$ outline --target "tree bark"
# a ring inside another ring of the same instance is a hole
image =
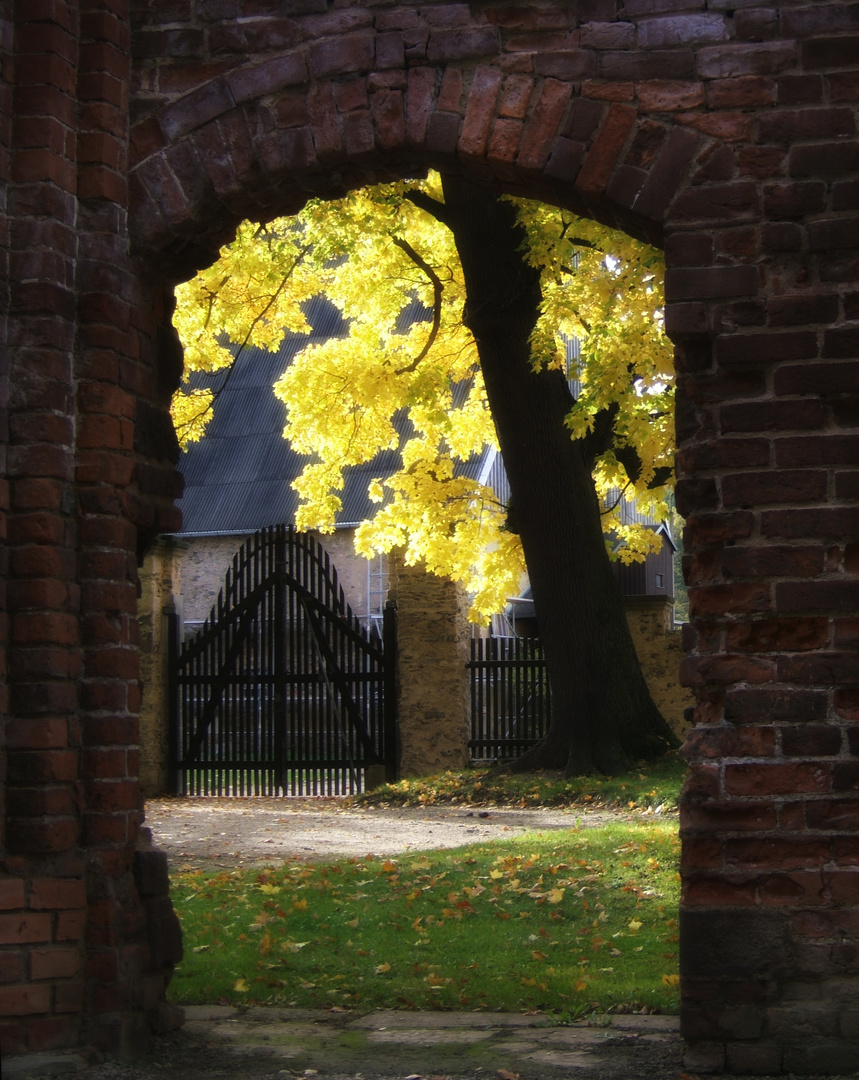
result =
[[[443,177],[444,203],[438,214],[453,232],[464,271],[467,297],[463,320],[475,337],[489,403],[494,418],[528,570],[552,696],[553,719],[545,739],[511,765],[517,771],[543,768],[562,769],[569,775],[618,772],[638,760],[656,758],[678,742],[650,696],[629,631],[624,605],[604,541],[599,504],[592,476],[593,448],[587,439],[573,440],[563,422],[573,402],[565,375],[558,370],[533,372],[529,339],[538,317],[541,299],[540,274],[523,256],[524,233],[517,224],[515,206],[458,177]]]

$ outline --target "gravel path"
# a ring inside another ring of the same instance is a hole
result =
[[[334,799],[213,798],[163,798],[146,802],[146,824],[152,829],[154,842],[167,852],[173,870],[264,865],[293,858],[320,860],[354,857],[395,855],[410,851],[456,847],[497,838],[511,838],[528,831],[541,831],[600,826],[613,816],[608,812],[560,809],[466,808],[356,808]]]

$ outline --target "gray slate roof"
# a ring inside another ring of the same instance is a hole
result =
[[[195,374],[192,385],[220,390],[205,437],[182,454],[179,467],[185,478],[185,491],[178,503],[184,517],[180,536],[233,533],[244,534],[278,523],[292,524],[299,499],[290,486],[308,459],[293,452],[282,434],[286,413],[285,405],[274,396],[271,386],[282,375],[297,352],[309,342],[321,342],[346,333],[346,325],[338,309],[324,297],[316,297],[306,308],[306,318],[312,329],[311,336],[287,333],[277,354],[250,347],[242,350],[229,373]],[[377,507],[366,495],[372,478],[389,475],[399,466],[399,453],[387,450],[368,464],[348,470],[337,525],[344,528],[372,516]],[[417,304],[408,314],[406,324],[426,316]],[[467,463],[466,472],[477,476],[483,458]]]

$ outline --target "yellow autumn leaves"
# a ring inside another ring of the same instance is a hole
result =
[[[406,561],[460,582],[473,598],[471,618],[483,622],[517,592],[524,565],[519,538],[505,530],[506,513],[488,486],[462,468],[496,442],[473,339],[461,321],[466,289],[451,232],[407,197],[415,187],[441,201],[439,176],[360,190],[337,202],[310,201],[299,215],[260,226],[245,222],[218,262],[178,289],[174,322],[185,347],[186,372],[224,370],[232,361],[228,343],[277,349],[284,331],[307,332],[302,304],[323,292],[348,320],[348,334],[303,347],[273,389],[286,406],[285,436],[308,461],[294,485],[300,499],[297,527],[330,532],[339,512],[345,470],[394,450],[399,462],[392,471],[369,476],[369,494],[379,509],[357,531],[356,548],[366,556],[401,548]],[[662,331],[662,261],[657,251],[594,223],[541,204],[519,201],[519,212],[528,237],[528,257],[542,268],[544,303],[532,343],[535,367],[564,365],[568,340],[580,341],[580,359],[569,368],[579,396],[567,419],[573,438],[588,431],[597,412],[612,405],[620,438],[636,448],[644,466],[640,479],[633,485],[612,452],[603,455],[594,474],[601,495],[620,489],[663,516],[665,489],[647,490],[655,469],[672,463],[672,351]],[[201,437],[216,402],[211,391],[183,386],[174,399],[172,416],[184,445]],[[621,521],[618,506],[604,518],[606,531],[613,530],[623,560],[641,558],[660,543],[651,530]],[[421,320],[405,324],[400,313],[415,302],[423,306]]]

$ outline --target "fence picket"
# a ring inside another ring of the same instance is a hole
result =
[[[551,701],[546,680],[546,665],[541,643],[535,639],[499,638],[474,638],[471,642],[471,658],[467,665],[470,674],[472,711],[469,747],[472,760],[478,762],[511,760],[539,741],[548,729],[551,719]]]

